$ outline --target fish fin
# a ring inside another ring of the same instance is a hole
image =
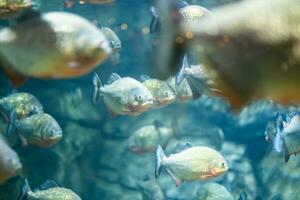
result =
[[[176,0],[175,3],[176,8],[179,9],[183,8],[184,7],[189,6],[189,5],[186,1],[180,0]]]
[[[242,191],[239,196],[238,200],[247,200],[248,198],[248,196],[246,192],[244,191]]]
[[[152,79],[147,75],[144,74],[140,76],[140,80],[143,82],[147,80],[148,80]]]
[[[159,120],[155,120],[153,123],[156,129],[157,128],[163,127],[163,125]]]
[[[166,156],[161,146],[159,144],[156,151],[156,164],[155,173],[155,177],[158,178],[160,174],[162,169],[162,165],[161,163],[164,158],[166,158]]]
[[[44,182],[39,188],[39,190],[46,190],[50,188],[59,187],[61,187],[53,180],[48,180]]]
[[[194,146],[190,143],[188,142],[181,142],[177,144],[175,148],[175,153],[178,153],[190,148]]]
[[[290,154],[288,152],[287,147],[285,142],[283,141],[284,155],[285,159],[285,163],[287,163],[290,157]]]
[[[74,0],[64,0],[64,7],[66,8],[70,8],[74,6],[75,2]]]
[[[180,133],[178,125],[178,119],[175,117],[172,121],[172,126],[171,124],[174,136],[178,139],[180,139],[181,134]]]
[[[101,96],[100,88],[102,87],[102,84],[100,79],[97,73],[95,73],[93,79],[94,90],[93,97],[93,103],[95,104],[99,103]]]
[[[19,200],[23,200],[27,198],[25,198],[27,193],[30,191],[31,191],[31,189],[27,179],[25,177],[24,182],[21,188],[21,193],[19,198],[17,199]]]
[[[38,10],[34,9],[30,9],[26,11],[20,16],[20,17],[16,19],[16,23],[19,24],[17,23],[22,23],[31,19],[35,18],[39,18],[41,17],[41,13]]]
[[[10,80],[12,85],[15,87],[19,87],[25,83],[28,78],[25,76],[23,76],[19,74],[10,68],[5,68],[3,69],[5,74],[9,79]]]
[[[179,187],[183,182],[181,179],[177,178],[171,170],[167,169],[167,173],[170,175],[172,179],[175,183],[176,187]]]
[[[184,78],[185,78],[185,72],[187,67],[188,69],[189,65],[187,55],[186,53],[183,58],[182,66],[180,70],[175,77],[175,85],[180,85]]]
[[[151,19],[149,30],[150,28],[150,33],[159,33],[161,28],[161,23],[159,17],[159,16],[155,7],[153,6],[151,6],[150,9],[150,11],[152,15],[152,21]]]
[[[28,146],[29,144],[26,138],[25,138],[21,135],[19,135],[21,141],[21,145],[24,147]]]
[[[121,76],[116,73],[112,73],[109,78],[107,82],[107,84],[111,84],[117,80],[121,79]]]
[[[157,131],[159,138],[160,141],[162,139],[162,135],[160,129],[160,127],[164,126],[163,125],[159,120],[155,120],[154,123],[155,130]]]
[[[193,97],[194,101],[195,100],[201,97],[202,95],[202,93],[198,90],[196,85],[193,84],[191,80],[187,77],[187,81],[192,91]]]
[[[14,111],[12,111],[9,116],[9,122],[7,127],[6,134],[7,139],[9,142],[11,146],[13,146],[17,144],[16,131],[16,112]]]

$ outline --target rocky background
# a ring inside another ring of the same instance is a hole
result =
[[[29,80],[19,91],[29,92],[38,97],[42,103],[45,110],[58,120],[64,131],[64,139],[52,149],[44,149],[33,147],[17,147],[16,149],[23,163],[24,173],[33,188],[37,187],[47,179],[53,179],[63,186],[72,189],[85,200],[142,200],[144,192],[137,184],[146,177],[152,177],[154,173],[154,167],[155,153],[133,154],[127,150],[127,140],[134,130],[144,125],[152,124],[154,120],[159,120],[166,126],[170,126],[173,119],[177,116],[180,135],[180,140],[173,138],[169,143],[166,149],[167,154],[174,152],[174,147],[181,142],[189,142],[195,145],[204,145],[212,147],[221,152],[229,162],[230,170],[223,176],[211,181],[224,185],[236,200],[243,190],[248,194],[249,199],[269,199],[275,195],[280,194],[283,199],[292,200],[300,199],[299,181],[300,157],[292,157],[286,165],[283,157],[274,155],[269,144],[264,140],[264,133],[267,121],[275,115],[278,111],[299,109],[294,107],[286,108],[267,101],[260,101],[252,103],[240,111],[232,111],[226,102],[217,98],[203,97],[196,101],[192,101],[185,104],[177,103],[159,110],[151,110],[137,117],[131,117],[121,116],[114,119],[109,116],[102,104],[96,106],[92,104],[91,99],[93,89],[92,82],[92,73],[79,79],[60,81]],[[91,20],[96,20],[114,29],[122,41],[121,62],[115,66],[108,61],[96,70],[102,80],[106,80],[111,72],[116,72],[123,76],[130,76],[137,78],[149,68],[149,60],[151,53],[151,40],[155,37],[143,32],[143,28],[149,25],[151,18],[149,10],[150,2],[145,0],[128,1],[121,2],[118,6],[107,6],[77,5],[69,11],[79,14]],[[166,199],[175,200],[192,200],[197,199],[198,194],[207,182],[200,182],[186,183],[177,189],[170,178],[164,172],[157,181]],[[17,178],[0,187],[0,200],[16,200],[20,191],[20,182]],[[233,0],[199,0],[191,2],[211,8],[223,4],[229,3]],[[60,0],[51,0],[43,3],[42,11],[59,10],[64,10]],[[12,90],[5,77],[0,74],[0,95],[9,94]],[[82,89],[82,97],[71,95],[78,88]],[[120,30],[120,24],[128,24],[128,30]]]

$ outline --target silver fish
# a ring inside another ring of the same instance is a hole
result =
[[[176,119],[172,123],[172,127],[167,127],[157,121],[154,122],[154,124],[144,126],[134,131],[129,138],[127,144],[128,142],[128,148],[131,152],[140,153],[150,152],[154,151],[158,144],[164,147],[165,147],[169,141],[172,137],[179,137],[179,136]]]
[[[0,112],[6,121],[8,121],[9,117],[12,112],[15,112],[16,116],[16,119],[20,120],[19,119],[27,117],[33,114],[43,113],[44,112],[43,107],[40,102],[36,97],[31,94],[22,92],[23,93],[15,93],[8,96],[0,99]]]
[[[0,184],[4,183],[5,182],[9,179],[17,175],[22,169],[22,165],[18,156],[16,152],[12,149],[10,147],[7,143],[5,139],[1,134],[0,137]]]
[[[196,146],[188,148],[179,153],[173,154],[168,157],[165,155],[161,146],[158,146],[156,154],[157,161],[156,164],[155,176],[158,177],[163,166],[174,181],[177,187],[184,181],[204,180],[216,177],[225,173],[228,169],[228,165],[224,157],[220,153],[213,149],[208,147],[202,146]]]
[[[18,137],[21,139],[23,146],[31,145],[35,145],[41,147],[50,147],[58,143],[61,139],[63,135],[62,129],[58,123],[53,117],[45,113],[40,114],[35,114],[23,119],[16,121],[14,117],[11,118],[8,128],[7,134],[9,138],[14,138]],[[16,141],[12,141],[12,144],[15,144]]]
[[[99,101],[102,96],[107,109],[113,115],[138,115],[148,110],[153,104],[153,97],[149,90],[141,83],[133,78],[127,77],[122,78],[117,74],[113,73],[110,78],[107,85],[102,86],[99,76],[95,73],[93,81],[94,87],[95,87],[93,100],[95,104]]]
[[[24,184],[22,188],[22,194],[19,200],[25,200],[23,199],[30,200],[81,200],[81,198],[75,193],[71,190],[66,188],[60,187],[53,181],[49,180],[42,184],[39,188],[32,191],[27,180],[28,179],[25,179]]]

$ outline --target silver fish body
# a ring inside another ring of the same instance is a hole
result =
[[[32,191],[27,192],[26,197],[29,200],[81,200],[81,198],[71,190],[69,189],[58,187],[55,187],[44,190]]]
[[[10,147],[7,143],[5,139],[1,134],[0,137],[0,184],[4,183],[5,182],[9,179],[17,175],[22,169],[22,165],[18,156],[16,152],[12,149]]]
[[[95,90],[94,95],[94,102],[98,101],[100,96],[102,96],[105,104],[111,114],[124,115],[138,115],[144,112],[150,108],[153,104],[153,97],[149,90],[140,82],[130,77],[126,77],[122,78],[116,74],[113,74],[111,78],[114,80],[109,81],[110,84],[102,86],[99,76],[95,74],[94,81]]]
[[[30,116],[30,115],[35,114],[42,113],[44,112],[43,107],[38,99],[34,96],[28,93],[22,93],[15,93],[8,96],[0,99],[0,112],[6,121],[8,121],[11,113],[14,112],[16,113],[16,118],[19,119]]]
[[[60,126],[56,120],[51,116],[49,114],[43,113],[41,114],[36,114],[24,119],[17,121],[15,125],[15,134],[17,134],[22,140],[26,144],[34,145],[42,147],[50,147],[58,143],[61,139],[63,135],[62,130]]]
[[[59,79],[75,77],[83,75],[89,72],[104,61],[111,53],[111,49],[102,32],[93,24],[81,16],[65,12],[49,12],[26,20],[11,27],[0,30],[0,51],[1,61],[7,74],[10,71],[23,76],[50,79]]]

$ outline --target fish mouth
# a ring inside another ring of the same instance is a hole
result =
[[[153,100],[149,100],[141,104],[142,107],[145,107],[154,105],[154,101]]]
[[[51,147],[56,144],[62,139],[62,135],[56,135],[58,136],[53,136],[53,137],[42,140],[37,140],[35,143],[37,146],[47,148]]]
[[[176,97],[175,96],[173,97],[166,98],[159,100],[159,104],[164,105],[172,103],[175,99]]]

